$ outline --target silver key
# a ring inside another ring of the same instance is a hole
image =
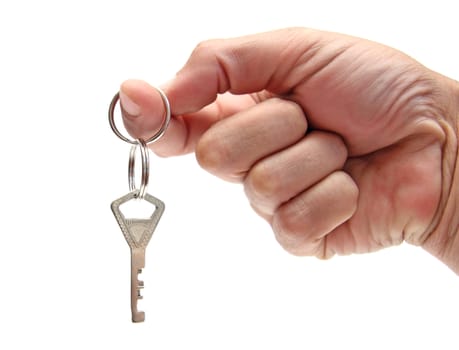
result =
[[[114,201],[111,205],[112,210],[127,242],[130,248],[131,254],[131,302],[132,322],[143,322],[145,319],[145,313],[138,310],[137,303],[139,299],[142,299],[141,291],[144,287],[144,282],[138,279],[138,274],[141,273],[145,265],[145,257],[146,247],[164,211],[165,206],[162,201],[146,193],[143,199],[137,198],[139,191],[133,191]],[[131,200],[145,200],[154,205],[155,209],[149,218],[144,219],[126,218],[120,210],[120,206]]]

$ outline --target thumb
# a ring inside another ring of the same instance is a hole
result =
[[[287,94],[299,83],[304,80],[306,72],[299,74],[295,68],[306,62],[308,50],[324,38],[324,33],[304,28],[292,28],[229,39],[211,40],[203,42],[196,47],[186,64],[177,74],[175,79],[170,82],[166,88],[167,94],[171,102],[173,114],[177,115],[195,112],[216,100],[218,94],[229,92],[236,94],[245,94],[258,92],[266,90],[277,95]]]
[[[166,112],[165,104],[158,90],[144,81],[131,79],[126,81],[121,84],[119,94],[120,102],[123,118],[123,122],[129,134],[135,138],[140,138],[147,140],[160,130],[162,124],[165,122],[164,119]],[[170,138],[171,130],[178,132],[181,128],[181,123],[172,117],[167,131]]]

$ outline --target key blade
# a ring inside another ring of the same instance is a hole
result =
[[[143,199],[152,204],[155,208],[155,209],[149,218],[142,219],[132,218],[126,218],[120,209],[121,205],[131,200],[140,200],[136,198],[137,193],[133,191],[122,197],[112,202],[111,207],[113,213],[127,242],[131,249],[140,248],[145,248],[150,240],[163,213],[165,208],[165,206],[163,202],[147,193]]]
[[[132,322],[143,322],[145,319],[145,313],[138,310],[138,300],[141,300],[143,298],[140,293],[140,289],[143,288],[144,283],[138,279],[138,275],[142,272],[145,264],[145,249],[132,249],[131,252],[131,302]]]

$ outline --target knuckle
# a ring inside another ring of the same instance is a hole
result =
[[[280,245],[286,250],[291,253],[295,255],[299,254],[298,247],[305,244],[306,239],[303,231],[304,229],[303,225],[301,224],[297,215],[292,213],[291,211],[280,208],[275,214],[273,219],[272,226],[276,238]]]
[[[310,234],[308,226],[307,230],[304,222],[300,222],[290,215],[284,215],[275,215],[272,226],[276,239],[281,246],[289,253],[296,256],[314,256],[320,259],[329,259],[325,248],[325,238],[312,238],[315,236]]]
[[[341,160],[341,165],[343,166],[346,160],[348,155],[348,151],[343,139],[338,135],[329,133],[328,135],[330,147],[331,147],[333,152],[337,158]]]
[[[319,138],[320,141],[327,145],[327,151],[333,155],[334,159],[337,159],[341,167],[343,166],[348,156],[348,152],[347,147],[342,137],[336,134],[328,132],[318,131],[314,131],[312,134]]]
[[[340,194],[342,198],[345,198],[347,203],[354,203],[356,205],[359,194],[359,190],[356,184],[353,179],[349,174],[344,171],[336,171],[330,175],[332,181],[337,181],[335,188],[339,188],[341,192]]]
[[[295,102],[290,100],[282,99],[278,99],[281,100],[287,113],[287,115],[300,116],[304,116],[304,114],[303,110],[298,103]]]
[[[224,168],[225,164],[230,163],[230,153],[228,145],[224,141],[224,139],[210,136],[205,134],[199,141],[197,145],[195,151],[196,158],[200,166],[206,170],[212,173],[220,173]]]
[[[192,57],[201,57],[206,56],[213,55],[215,51],[215,47],[216,47],[219,41],[220,40],[214,39],[209,39],[211,40],[207,40],[199,42],[193,50],[191,56]]]
[[[275,199],[282,188],[282,183],[278,177],[276,172],[271,169],[268,169],[266,165],[262,162],[255,165],[250,171],[247,177],[246,184],[247,191],[250,195],[256,199],[265,201]]]
[[[282,116],[285,120],[284,121],[292,127],[299,129],[304,129],[305,132],[307,127],[307,122],[305,116],[305,114],[301,106],[297,103],[293,101],[285,99],[275,97],[270,99],[270,103],[272,103],[274,108],[276,108],[282,112]]]

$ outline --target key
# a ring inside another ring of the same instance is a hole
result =
[[[138,300],[142,299],[141,291],[144,287],[144,283],[138,276],[142,271],[145,266],[145,258],[146,248],[157,225],[164,211],[165,207],[164,203],[160,200],[146,193],[143,199],[137,199],[138,191],[133,191],[111,203],[111,207],[115,217],[130,248],[131,256],[131,302],[132,322],[143,322],[145,319],[145,313],[138,310]],[[149,218],[126,218],[119,207],[130,200],[145,200],[154,205],[155,209]]]

